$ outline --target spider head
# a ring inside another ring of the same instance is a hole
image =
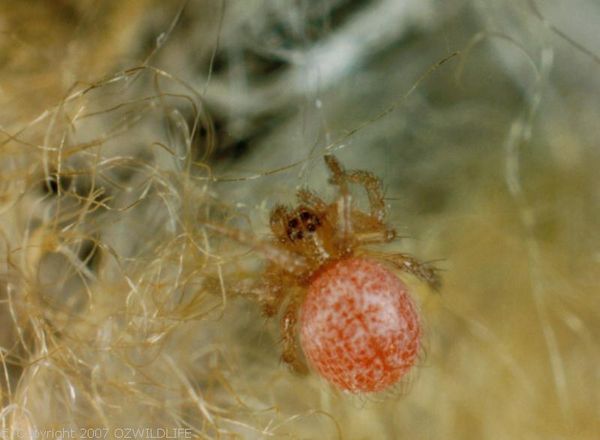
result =
[[[301,206],[295,209],[288,209],[283,206],[278,206],[272,211],[270,224],[272,231],[281,243],[295,244],[299,245],[313,240],[315,235],[319,233],[323,225],[324,215],[311,208],[305,206]]]
[[[316,261],[321,261],[327,258],[329,254],[328,250],[333,232],[325,213],[318,210],[313,207],[302,205],[294,209],[290,209],[280,205],[275,208],[271,215],[271,228],[275,236],[282,245],[289,249],[302,254]]]
[[[316,212],[308,208],[301,207],[291,213],[288,218],[287,223],[285,226],[285,236],[292,242],[297,242],[309,239],[322,225],[320,217]]]

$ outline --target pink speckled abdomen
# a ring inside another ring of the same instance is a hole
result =
[[[363,258],[351,258],[336,262],[317,275],[310,285],[301,312],[300,322],[301,342],[305,354],[313,368],[326,379],[341,389],[355,393],[380,391],[395,383],[406,374],[416,361],[419,349],[421,332],[418,315],[406,287],[393,272],[374,260]]]

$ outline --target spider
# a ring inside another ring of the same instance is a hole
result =
[[[259,300],[267,317],[279,315],[282,346],[281,359],[296,372],[306,373],[308,369],[301,355],[301,350],[311,365],[320,375],[340,389],[354,393],[381,391],[396,382],[407,373],[414,364],[419,351],[421,331],[416,309],[405,285],[396,275],[396,271],[408,272],[426,283],[436,291],[441,284],[436,269],[404,253],[382,253],[369,249],[368,245],[388,243],[396,238],[396,231],[385,223],[387,212],[380,179],[370,172],[361,170],[346,170],[332,154],[323,157],[331,175],[330,181],[338,190],[338,197],[329,204],[308,189],[300,189],[297,193],[298,205],[294,208],[276,205],[270,215],[271,242],[256,242],[244,233],[213,225],[209,227],[240,242],[247,243],[269,260],[257,291]],[[362,186],[367,193],[370,208],[368,213],[355,206],[350,189],[351,184]]]

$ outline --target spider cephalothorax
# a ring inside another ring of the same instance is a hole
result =
[[[338,188],[339,197],[328,203],[306,188],[297,192],[298,206],[294,208],[277,205],[272,212],[269,221],[274,240],[270,243],[256,243],[244,234],[213,226],[212,228],[240,241],[250,244],[269,261],[257,291],[266,316],[276,316],[281,308],[282,360],[298,372],[305,372],[306,367],[298,348],[297,327],[300,320],[301,346],[312,367],[328,380],[340,388],[352,392],[368,392],[379,391],[396,382],[412,367],[418,354],[421,334],[418,315],[406,288],[393,269],[411,273],[435,289],[439,288],[439,278],[433,268],[404,253],[384,253],[371,250],[367,246],[392,241],[396,236],[395,230],[386,225],[386,208],[380,180],[370,172],[359,170],[345,170],[333,155],[326,155],[325,160],[331,174],[330,182]],[[365,213],[354,205],[350,184],[362,185],[369,199],[370,211]]]
[[[331,215],[325,206],[303,204],[295,209],[290,209],[280,205],[272,211],[270,222],[272,231],[280,246],[290,252],[303,255],[307,258],[308,262],[311,266],[324,262],[331,257],[333,243],[330,238],[334,228],[330,221]],[[308,200],[316,197],[311,193],[305,190],[299,193],[299,197]]]
[[[322,226],[326,213],[324,212],[318,212],[308,207],[302,206],[289,213],[284,207],[279,207],[275,209],[271,217],[271,223],[273,231],[276,235],[280,235],[280,240],[283,244],[288,241],[291,243],[299,242],[313,239],[318,230]]]

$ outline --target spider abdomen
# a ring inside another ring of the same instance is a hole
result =
[[[354,393],[381,391],[400,380],[414,365],[419,351],[421,330],[418,315],[406,287],[394,273],[378,262],[365,258],[348,258],[336,262],[321,272],[311,282],[301,311],[300,326],[302,347],[306,356],[316,371],[337,387]]]

